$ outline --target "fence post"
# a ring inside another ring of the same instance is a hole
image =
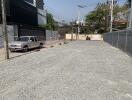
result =
[[[125,51],[127,51],[127,46],[128,34],[126,30],[125,34],[126,32],[125,43]]]
[[[118,35],[117,44],[117,49],[119,46],[119,33],[118,31]]]
[[[112,47],[113,45],[113,32],[111,32],[112,36]]]

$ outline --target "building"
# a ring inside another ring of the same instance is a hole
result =
[[[8,24],[20,24],[33,25],[37,26],[38,25],[46,24],[46,12],[43,7],[43,4],[44,6],[43,0],[6,0],[6,6],[7,16],[7,20]],[[1,18],[1,6],[0,7],[0,20]],[[0,21],[1,23],[1,19]],[[1,2],[0,4],[1,5]]]
[[[43,0],[25,0],[26,2],[40,9],[43,9],[43,4],[44,6]]]
[[[126,29],[127,27],[128,20],[127,19],[127,15],[123,12],[118,12],[116,16],[114,17],[113,24],[113,29],[114,27],[116,31],[117,30]]]
[[[44,11],[44,5],[43,7],[44,3],[43,0],[25,0],[26,2],[32,5],[37,8],[38,21],[38,25],[42,25],[46,24],[47,20],[46,22],[46,13],[47,13],[45,9]]]
[[[37,34],[45,31],[43,30],[45,29],[40,28],[39,26],[46,24],[47,21],[45,20],[47,19],[46,16],[46,11],[44,9],[44,4],[43,0],[5,0],[6,4],[6,13],[8,28],[8,33],[10,37],[9,38],[9,42],[14,39],[14,36],[19,36],[24,33],[27,33],[27,35],[32,33],[33,34]],[[2,15],[1,8],[1,0],[0,2],[0,25],[2,22],[2,17],[1,13]],[[0,27],[0,37],[2,34],[2,30]],[[1,45],[3,40],[2,39],[1,37],[0,39],[0,44],[1,42],[0,46]]]

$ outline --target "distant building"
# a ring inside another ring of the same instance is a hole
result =
[[[127,15],[123,12],[119,12],[116,16],[115,18],[114,16],[113,26],[114,28],[119,29],[125,29],[127,26],[128,20],[127,19]]]

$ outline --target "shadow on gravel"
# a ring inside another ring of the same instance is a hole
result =
[[[30,50],[26,52],[20,51],[11,52],[10,56],[11,54],[10,59],[11,59],[19,57],[30,54],[36,52],[38,52],[42,49],[44,48],[39,49],[41,48],[33,48],[35,49],[30,49]]]

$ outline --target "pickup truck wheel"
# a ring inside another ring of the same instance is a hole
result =
[[[40,48],[43,48],[43,43],[40,43]]]
[[[23,49],[24,52],[27,52],[29,50],[28,47],[29,46],[25,46]]]

